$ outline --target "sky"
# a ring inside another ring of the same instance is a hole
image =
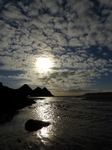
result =
[[[12,88],[18,88],[24,84],[28,84],[32,89],[36,88],[37,86],[41,87],[45,87],[49,90],[55,95],[74,95],[82,93],[93,92],[112,91],[112,0],[0,0],[0,81],[3,85],[8,86]],[[47,71],[39,71],[37,65],[37,61],[42,58],[46,58],[50,60],[52,64]]]

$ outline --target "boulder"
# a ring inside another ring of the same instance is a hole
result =
[[[48,122],[37,120],[29,119],[25,124],[25,130],[30,131],[36,131],[42,128],[43,127],[49,126],[50,124],[50,122]]]

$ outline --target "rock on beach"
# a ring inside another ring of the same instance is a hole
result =
[[[25,126],[25,130],[30,131],[36,131],[42,128],[42,127],[46,127],[50,125],[50,122],[47,122],[38,120],[28,119],[30,120],[26,121]]]

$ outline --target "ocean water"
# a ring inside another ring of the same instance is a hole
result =
[[[111,150],[112,148],[112,102],[107,102],[87,101],[80,98],[70,97],[47,97],[44,99],[37,99],[35,104],[20,110],[18,112],[11,121],[0,125],[0,150]],[[44,127],[37,131],[33,132],[29,132],[25,130],[24,125],[28,119],[35,119],[52,122],[48,127]]]

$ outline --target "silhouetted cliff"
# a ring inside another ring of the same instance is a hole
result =
[[[26,84],[23,85],[23,86],[16,90],[20,95],[24,96],[28,96],[32,91],[32,89]]]
[[[38,87],[33,90],[26,84],[23,85],[23,86],[16,90],[20,95],[25,96],[29,96],[27,95],[34,96],[53,96],[50,91],[46,90],[48,89],[44,87],[42,90],[40,87]]]
[[[33,96],[54,96],[45,88],[41,89],[39,88],[35,88],[37,89],[33,90],[26,84],[21,87],[18,89],[13,89],[6,86],[3,86],[1,82],[0,84],[0,112],[9,111],[17,110],[17,109],[33,104],[31,103],[35,103],[36,102],[32,99],[30,99],[27,97],[28,95]]]
[[[10,88],[2,85],[1,83],[0,85],[0,112],[12,112],[20,108],[22,108],[32,104],[32,103],[36,103],[35,102],[33,99],[29,99],[25,96],[16,90]]]
[[[6,86],[2,86],[4,85],[1,83],[0,84],[0,123],[3,123],[11,119],[12,119],[12,118],[17,111],[19,109],[25,107],[34,103],[36,102],[32,99],[30,99],[29,100],[28,95],[33,96],[54,96],[49,92],[51,91],[49,91],[45,88],[42,89],[38,87],[37,88],[33,90],[26,84],[25,84],[21,87],[18,89],[13,89]]]
[[[108,101],[112,101],[112,92],[101,92],[99,93],[87,93],[83,95],[83,98],[89,100],[96,100],[105,101],[103,100]]]
[[[31,94],[29,95],[34,96],[53,96],[50,91],[48,91],[45,87],[42,89],[38,87],[36,89],[32,90]]]

